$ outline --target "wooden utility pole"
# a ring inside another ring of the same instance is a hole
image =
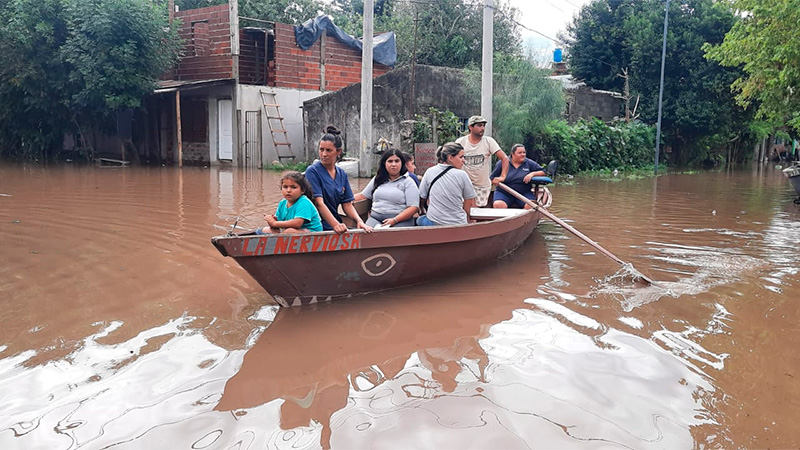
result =
[[[182,167],[183,163],[182,146],[182,136],[181,115],[180,90],[176,90],[175,94],[176,116],[176,120],[177,124],[176,128],[177,140],[178,162],[178,166]]]
[[[493,91],[493,13],[494,9],[493,4],[493,0],[485,0],[483,19],[482,76],[481,103],[481,114],[487,121],[485,131],[485,136],[491,136],[492,132],[492,113]]]

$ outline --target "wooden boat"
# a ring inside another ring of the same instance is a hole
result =
[[[346,408],[353,388],[358,391],[362,380],[391,389],[391,380],[402,376],[411,357],[429,371],[432,383],[421,379],[407,392],[400,394],[405,398],[455,391],[466,359],[482,381],[490,360],[479,341],[490,335],[490,326],[511,319],[515,308],[531,308],[521,300],[537,291],[542,275],[547,272],[545,240],[540,236],[532,236],[525,246],[513,254],[513,261],[487,268],[479,277],[460,277],[458,284],[436,283],[407,289],[407,293],[391,292],[365,296],[357,302],[324,303],[300,308],[283,308],[246,354],[237,373],[226,382],[223,394],[213,410],[235,412],[256,407],[281,398],[280,426],[284,433],[277,433],[269,439],[287,439],[280,448],[294,448],[291,444],[304,441],[309,444],[309,424],[312,420],[322,425],[321,448],[330,448],[331,420],[335,413]],[[502,295],[494,286],[513,286],[518,295]],[[493,280],[490,286],[485,282],[486,278]]]
[[[514,251],[529,237],[543,215],[537,210],[475,208],[470,212],[476,223],[452,226],[377,229],[371,234],[356,229],[340,235],[330,231],[302,234],[281,234],[262,236],[249,233],[212,237],[212,242],[222,255],[232,257],[246,271],[283,307],[298,306],[418,284],[431,280],[480,269],[481,265],[490,263]],[[551,196],[547,188],[539,188],[540,205],[550,207]],[[359,212],[363,214],[368,210],[368,206],[359,205]]]
[[[783,173],[789,180],[798,195],[800,196],[800,162],[795,162],[789,167],[783,169]],[[800,197],[799,197],[793,201],[797,204],[800,204]]]

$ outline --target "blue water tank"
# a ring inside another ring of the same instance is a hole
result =
[[[555,63],[559,63],[562,62],[562,49],[558,48],[557,47],[554,51],[554,61]]]

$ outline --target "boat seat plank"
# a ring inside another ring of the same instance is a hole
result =
[[[494,220],[509,217],[513,217],[519,215],[524,214],[527,210],[510,208],[506,209],[486,208],[470,208],[470,218],[477,220]]]

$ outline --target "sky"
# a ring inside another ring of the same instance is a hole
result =
[[[534,30],[555,39],[558,33],[565,30],[567,25],[578,11],[582,5],[588,4],[592,0],[509,0],[510,5],[520,10],[519,22],[526,27]],[[540,36],[531,31],[521,28],[521,32],[525,45],[546,60],[548,63],[552,61],[553,51],[558,45],[550,40]]]

